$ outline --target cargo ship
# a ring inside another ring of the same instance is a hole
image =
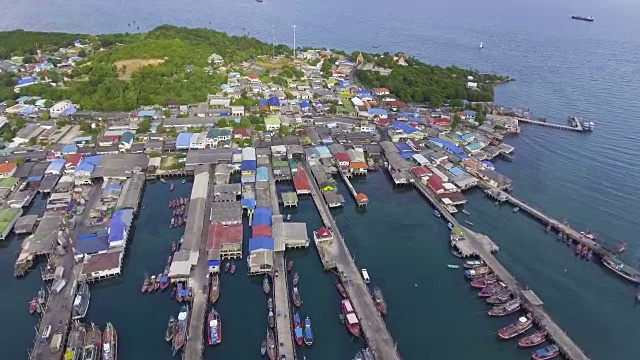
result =
[[[219,278],[218,274],[213,274],[212,276],[210,289],[209,290],[209,301],[211,304],[215,304],[219,297],[220,292],[219,283]]]
[[[529,347],[536,346],[546,341],[548,333],[546,330],[543,330],[522,338],[518,341],[518,346],[524,348]]]
[[[379,312],[383,315],[387,315],[387,305],[381,290],[381,289],[377,286],[373,288],[373,295],[375,302],[376,307]]]
[[[311,346],[313,343],[313,336],[312,331],[310,318],[307,316],[305,319],[304,337],[304,341],[307,346]]]
[[[537,350],[532,353],[532,359],[537,360],[546,360],[551,359],[559,355],[560,351],[559,347],[556,345],[550,345],[548,346]]]
[[[177,321],[174,333],[173,342],[172,344],[173,348],[173,353],[174,355],[183,347],[186,342],[186,338],[188,329],[189,313],[189,309],[188,305],[183,305],[178,315]]]
[[[342,312],[345,318],[345,323],[350,333],[354,336],[359,337],[361,330],[360,326],[359,321],[349,300],[345,299],[341,303]]]
[[[635,283],[640,283],[640,272],[637,270],[621,262],[617,257],[613,256],[607,256],[602,258],[602,261],[605,266],[626,279]]]
[[[300,346],[302,345],[304,337],[303,334],[302,325],[299,314],[298,312],[295,312],[293,320],[294,331],[294,335],[296,343]]]
[[[113,325],[109,322],[106,327],[102,335],[102,360],[117,360],[117,333]]]
[[[516,322],[509,325],[503,328],[498,331],[498,336],[502,339],[506,339],[504,340],[510,339],[514,337],[523,333],[532,327],[532,318],[528,317],[521,316]]]
[[[87,283],[84,282],[79,285],[79,288],[74,300],[72,308],[72,319],[76,320],[84,318],[87,312],[89,306],[90,300],[90,294],[89,287]]]
[[[220,344],[222,340],[221,335],[221,321],[219,313],[215,309],[211,309],[211,310],[208,316],[209,328],[209,345],[216,345]]]
[[[595,20],[593,16],[586,16],[588,17],[576,15],[572,15],[571,18],[571,19],[585,21],[589,22],[593,22]]]
[[[98,327],[93,323],[92,323],[90,328],[87,330],[84,345],[82,359],[85,360],[98,360],[100,356],[101,345],[102,339],[102,333]]]

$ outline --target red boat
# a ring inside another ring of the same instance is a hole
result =
[[[535,333],[531,335],[521,338],[518,343],[518,346],[524,348],[529,347],[536,346],[546,341],[548,333],[546,330],[544,330]]]
[[[341,303],[342,312],[345,318],[345,323],[348,329],[353,336],[359,337],[361,330],[359,323],[359,321],[349,300],[345,299]]]
[[[32,314],[36,311],[38,303],[37,298],[38,297],[34,297],[29,303],[29,313]]]
[[[498,279],[485,277],[486,278],[482,278],[474,280],[470,283],[471,286],[475,288],[483,288],[489,285],[494,284],[497,280]]]
[[[523,333],[532,327],[532,320],[529,316],[525,317],[524,316],[519,318],[517,322],[511,324],[499,330],[498,335],[501,339],[510,339],[514,337]]]
[[[347,295],[345,290],[342,284],[338,281],[336,281],[335,285],[338,291],[343,298],[347,298]]]
[[[481,297],[485,298],[490,297],[496,294],[501,292],[504,288],[502,284],[492,284],[488,286],[487,286],[481,290],[478,294],[479,297]]]
[[[291,260],[290,260],[287,265],[287,271],[290,271],[288,272],[292,271],[294,264],[295,263]]]
[[[208,313],[207,320],[208,327],[207,330],[207,339],[208,345],[213,345],[213,339],[212,332],[214,320],[214,311],[213,309]]]
[[[513,293],[509,290],[507,289],[486,299],[487,303],[495,305],[502,304],[503,304],[511,300],[513,296]]]
[[[298,346],[302,346],[302,345],[304,338],[303,334],[302,325],[298,312],[295,312],[293,320],[294,331],[294,335],[296,342]]]

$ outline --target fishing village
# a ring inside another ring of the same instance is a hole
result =
[[[320,49],[294,50],[293,55],[233,63],[214,53],[207,60],[210,70],[227,75],[226,82],[200,103],[186,105],[167,97],[166,103],[125,112],[87,110],[68,100],[54,102],[43,97],[24,95],[21,89],[46,81],[49,73],[70,71],[90,49],[88,40],[79,40],[62,52],[64,67],[47,62],[55,55],[38,52],[37,64],[12,63],[22,78],[15,84],[19,99],[0,102],[1,126],[22,125],[0,154],[1,231],[3,240],[13,231],[22,241],[14,265],[15,278],[41,276],[43,285],[24,308],[39,317],[29,359],[129,359],[117,344],[135,341],[118,335],[118,322],[94,323],[87,314],[96,299],[94,289],[118,282],[126,268],[139,266],[128,248],[154,239],[140,236],[136,224],[147,210],[164,216],[153,220],[153,227],[173,238],[160,246],[162,267],[141,269],[145,274],[134,281],[149,307],[169,298],[175,311],[159,315],[166,326],[152,335],[165,338],[168,353],[189,360],[198,360],[224,347],[222,334],[239,330],[219,304],[223,301],[241,303],[226,290],[245,276],[263,297],[262,341],[245,344],[266,359],[306,359],[312,346],[326,346],[305,297],[315,285],[298,269],[314,257],[323,265],[315,270],[329,275],[339,299],[330,304],[334,318],[344,329],[344,336],[358,345],[351,359],[401,359],[402,339],[394,339],[385,322],[396,310],[386,302],[384,284],[352,255],[344,227],[340,229],[335,218],[351,197],[358,211],[365,214],[373,196],[358,190],[370,172],[383,174],[389,187],[414,188],[427,200],[423,215],[437,217],[450,232],[446,246],[452,261],[440,265],[456,273],[487,305],[486,316],[509,318],[509,324],[496,330],[495,337],[521,349],[523,359],[590,359],[543,307],[543,300],[514,277],[499,259],[500,248],[488,235],[473,231],[475,219],[483,216],[466,210],[467,192],[482,191],[496,207],[510,206],[512,216],[530,216],[540,223],[540,233],[556,233],[558,250],[574,252],[576,258],[600,264],[631,283],[640,283],[640,272],[620,258],[627,244],[611,244],[594,229],[571,228],[568,218],[558,220],[516,197],[517,184],[497,171],[501,162],[518,161],[509,139],[521,135],[521,127],[536,126],[587,133],[595,130],[594,122],[569,115],[566,125],[534,117],[527,109],[511,109],[488,102],[451,101],[439,106],[405,103],[385,87],[367,87],[355,74],[360,69],[377,72],[391,71],[357,56],[347,56]],[[285,62],[293,74],[286,85],[261,80],[279,75],[264,64]],[[311,203],[322,225],[313,228],[298,219],[302,202]],[[464,83],[468,89],[478,88],[480,80],[469,74]],[[45,202],[40,214],[27,213],[38,198]],[[152,206],[147,195],[151,190],[162,208]],[[405,62],[404,54],[395,54],[392,61]],[[255,105],[243,104],[248,97]]]

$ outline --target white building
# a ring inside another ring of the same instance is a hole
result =
[[[55,104],[51,107],[49,111],[52,118],[56,118],[60,116],[64,111],[72,107],[73,105],[72,101],[67,100],[63,100]]]
[[[206,145],[206,137],[207,133],[205,132],[201,132],[203,133],[195,133],[191,136],[190,140],[189,149],[204,149]]]

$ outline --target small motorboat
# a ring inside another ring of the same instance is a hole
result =
[[[295,306],[298,307],[302,304],[302,300],[298,289],[295,285],[292,290],[292,298]]]
[[[142,293],[147,292],[150,284],[150,278],[148,274],[145,274],[144,277],[143,283],[141,287],[141,291]]]
[[[262,356],[265,356],[267,349],[267,343],[266,339],[263,339],[261,344],[261,348],[260,351]]]
[[[551,224],[548,224],[545,229],[545,232],[549,232],[550,231],[552,227],[551,228]]]
[[[304,327],[304,341],[307,346],[311,346],[313,343],[313,336],[312,331],[310,318],[308,316],[305,318]]]
[[[298,284],[299,280],[299,274],[296,272],[295,271],[293,278],[292,283],[295,287]]]
[[[462,258],[463,257],[462,253],[459,252],[456,248],[452,247],[451,247],[450,251],[452,255],[458,258]]]
[[[173,338],[175,331],[176,319],[172,316],[170,316],[167,327],[165,335],[165,341],[170,342]]]
[[[447,267],[450,269],[459,269],[459,265],[448,264]]]
[[[263,290],[266,294],[270,294],[269,293],[271,289],[270,285],[269,278],[266,274],[263,280]]]
[[[182,182],[182,184],[185,184],[186,183],[186,179],[183,179]]]
[[[474,223],[467,220],[464,220],[465,223],[471,226],[475,225],[474,224]]]
[[[450,230],[452,230],[454,227],[454,225],[449,222],[448,221],[447,225]]]
[[[291,218],[291,214],[287,214],[285,218],[288,222]]]
[[[164,184],[166,184],[166,180],[164,178],[160,178],[160,182]]]
[[[346,299],[347,297],[346,291],[345,291],[344,287],[340,281],[336,281],[335,285],[338,291],[342,297]]]
[[[291,272],[294,266],[294,264],[293,260],[290,260],[287,265],[287,271]]]
[[[168,275],[164,274],[163,273],[160,277],[159,283],[159,287],[162,291],[163,290],[169,285],[170,281]]]
[[[29,313],[32,314],[35,312],[38,306],[38,301],[37,297],[34,297],[29,303]]]
[[[550,345],[548,346],[537,350],[532,353],[532,359],[537,360],[546,360],[551,359],[559,355],[560,351],[559,347],[556,345]]]
[[[172,182],[170,185],[169,191],[173,191],[175,188],[175,186]]]
[[[269,297],[268,302],[268,310],[271,311],[273,310],[273,298]]]
[[[235,273],[237,268],[235,263],[236,262],[232,261],[230,271],[231,274],[234,274]]]
[[[274,328],[275,326],[275,319],[274,314],[272,310],[270,310],[268,314],[268,323],[269,327]]]
[[[230,265],[231,266],[230,262],[227,262],[225,266],[225,273],[228,273],[230,269]]]
[[[171,248],[171,252],[174,253],[177,251],[177,246],[175,242],[172,242]]]
[[[470,212],[465,209],[460,210],[465,214],[468,215],[470,215]]]
[[[516,206],[516,207],[513,208],[513,212],[515,213],[519,211],[520,209],[520,208]]]
[[[546,330],[543,330],[522,338],[518,341],[518,346],[524,348],[529,347],[536,346],[546,341],[548,333]]]
[[[437,210],[434,210],[433,213],[436,217],[440,218],[441,217],[441,213]]]

